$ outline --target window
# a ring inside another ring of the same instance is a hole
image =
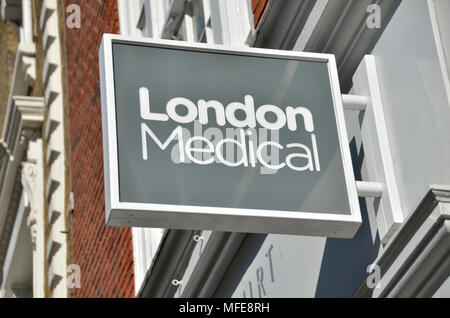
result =
[[[140,15],[138,19],[137,28],[142,32],[144,33],[146,29],[146,21],[145,10],[145,6],[143,5],[141,9],[141,11]]]
[[[209,0],[174,0],[168,12],[167,20],[165,21],[162,34],[162,38],[193,42],[213,43],[210,18],[212,17],[209,12]]]
[[[196,42],[201,42],[203,35],[205,35],[205,30],[206,29],[205,20],[204,10],[202,0],[195,0],[188,2],[187,13],[190,17],[192,19],[193,31],[194,38]],[[206,40],[206,36],[205,36],[205,40]]]

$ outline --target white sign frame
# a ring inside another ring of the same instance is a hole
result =
[[[175,229],[189,229],[257,233],[270,233],[347,238],[353,238],[362,222],[346,129],[343,106],[336,64],[334,55],[253,48],[233,48],[217,45],[153,39],[109,34],[104,34],[99,54],[102,112],[105,194],[106,225],[115,226],[166,228]],[[174,48],[192,51],[209,52],[273,58],[284,58],[323,62],[327,62],[328,67],[337,127],[351,215],[285,211],[178,205],[120,202],[119,197],[119,178],[115,95],[112,47],[113,43],[168,48]]]

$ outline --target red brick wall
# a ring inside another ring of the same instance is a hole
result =
[[[103,33],[119,33],[119,24],[117,0],[65,0],[65,5],[74,4],[80,5],[82,14],[81,29],[66,29],[66,39],[69,113],[70,119],[70,149],[71,179],[75,202],[75,207],[71,221],[73,263],[81,266],[81,288],[74,291],[74,297],[134,297],[134,279],[131,229],[112,228],[105,226],[103,167],[101,113],[98,62],[98,51]]]
[[[252,0],[252,11],[254,15],[254,22],[255,28],[261,20],[262,16],[267,5],[269,1],[270,0]]]

